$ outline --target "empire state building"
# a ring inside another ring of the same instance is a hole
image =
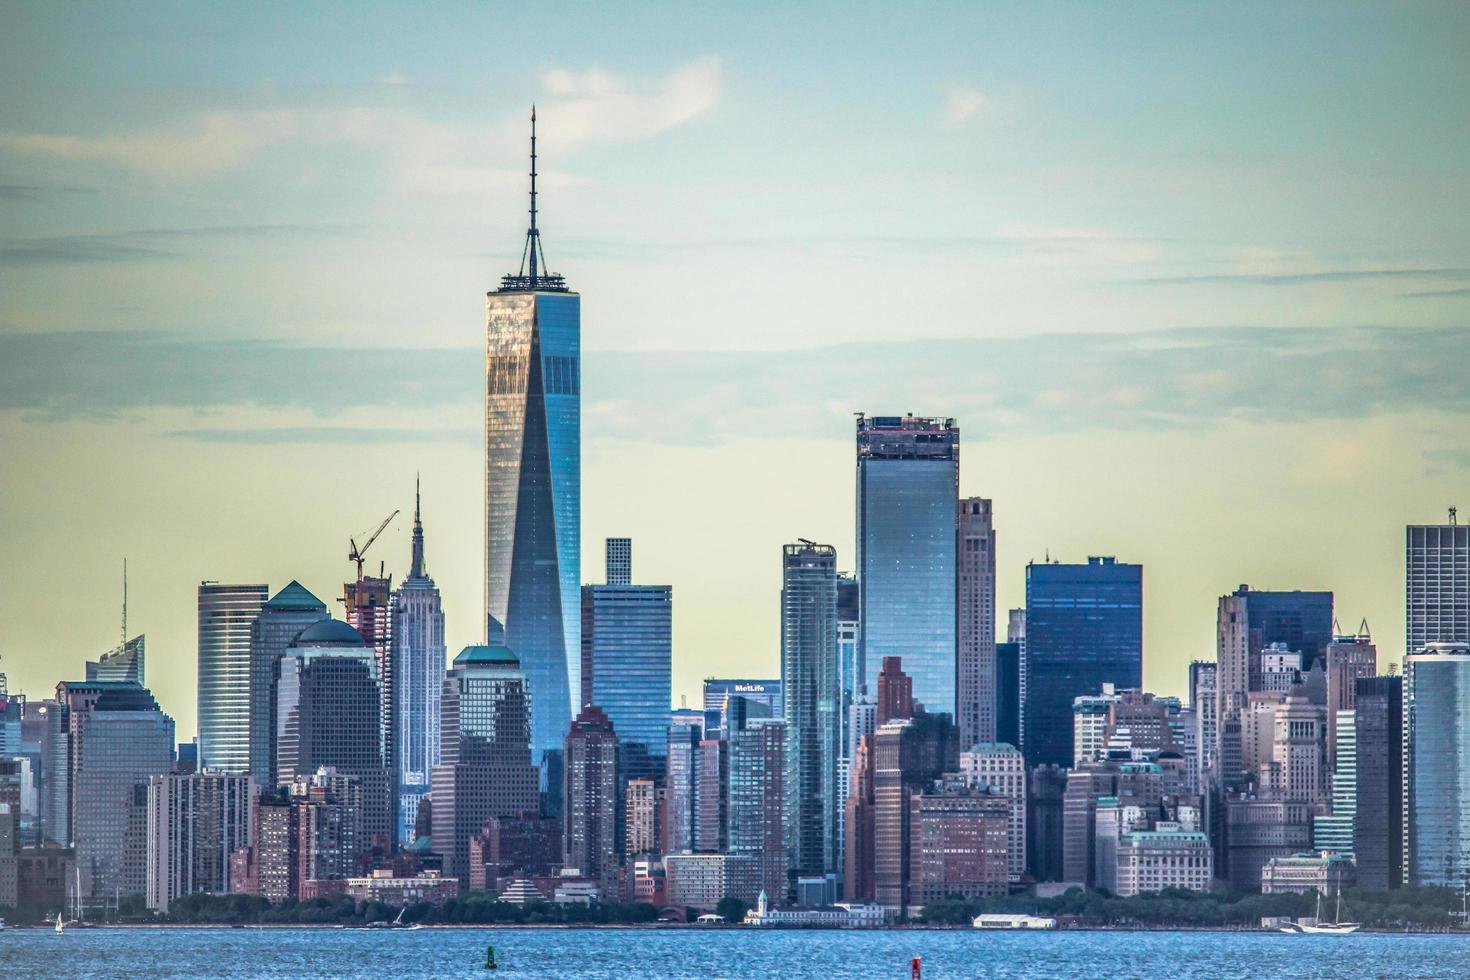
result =
[[[580,296],[569,290],[562,276],[548,273],[537,226],[535,109],[531,116],[530,222],[520,268],[486,296],[485,559],[487,643],[507,645],[518,657],[531,689],[533,759],[541,763],[543,751],[560,748],[574,713],[572,695],[580,690]]]

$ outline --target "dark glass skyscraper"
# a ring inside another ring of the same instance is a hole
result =
[[[804,541],[784,546],[781,603],[781,663],[788,797],[786,842],[791,851],[790,866],[798,876],[817,876],[838,872],[841,849],[838,839],[839,784],[838,779],[840,690],[837,657],[837,581],[835,548]]]
[[[294,640],[308,627],[321,620],[329,618],[325,604],[294,580],[263,605],[251,629],[250,644],[250,771],[259,786],[267,787],[276,785],[275,742],[277,727],[276,675],[279,664]]]
[[[579,657],[580,427],[580,296],[569,291],[562,276],[546,273],[536,221],[534,112],[532,142],[531,221],[520,271],[502,278],[501,286],[486,298],[485,563],[487,642],[508,645],[518,657],[531,689],[533,758],[560,747],[573,715],[573,698],[581,690]]]
[[[1089,557],[1087,564],[1035,563],[1026,566],[1026,664],[1025,749],[1028,765],[1073,765],[1073,699],[1080,695],[1098,693],[1104,682],[1123,688],[1140,688],[1142,677],[1142,565],[1119,563],[1113,557]]]
[[[866,678],[871,686],[884,656],[899,656],[912,679],[914,696],[930,711],[954,715],[956,703],[956,562],[959,431],[953,419],[859,416],[856,433],[857,485],[857,572],[860,594],[860,642]]]
[[[670,585],[631,585],[631,542],[626,539],[608,539],[607,584],[581,587],[581,704],[602,708],[618,735],[621,780],[664,777],[671,686],[672,604]]]
[[[1393,675],[1357,679],[1355,686],[1354,720],[1357,746],[1354,850],[1359,886],[1377,890],[1400,887],[1403,879],[1404,828],[1403,821],[1403,679]]]

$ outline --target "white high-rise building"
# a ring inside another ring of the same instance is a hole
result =
[[[1458,525],[1455,509],[1450,510],[1450,523],[1442,525],[1408,525],[1406,531],[1406,651],[1412,653],[1434,642],[1470,642],[1470,526]]]
[[[243,773],[250,770],[250,664],[252,627],[269,595],[266,584],[225,584],[203,581],[198,587],[197,705],[200,767],[220,772]]]

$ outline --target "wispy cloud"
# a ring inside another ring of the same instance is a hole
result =
[[[1429,267],[1425,268],[1389,268],[1345,269],[1283,273],[1231,273],[1141,278],[1126,281],[1138,285],[1186,285],[1230,284],[1261,286],[1289,286],[1325,283],[1345,283],[1384,280],[1446,280],[1451,281],[1470,280],[1470,268]]]
[[[65,160],[102,161],[155,176],[170,178],[191,177],[227,169],[260,148],[297,135],[301,130],[298,114],[286,109],[241,112],[219,111],[201,113],[177,127],[132,134],[111,134],[91,137],[37,133],[0,132],[0,151]]]
[[[0,240],[0,267],[14,267],[82,263],[141,261],[172,258],[180,254],[168,244],[173,241],[219,241],[287,236],[294,238],[346,234],[350,226],[332,225],[293,225],[245,225],[133,229],[111,232]]]
[[[473,428],[451,429],[421,429],[386,427],[318,426],[245,428],[198,428],[173,430],[167,434],[172,437],[191,441],[221,444],[269,445],[282,444],[409,444],[429,442],[473,442],[480,434]]]
[[[970,87],[954,87],[947,92],[941,112],[941,119],[947,125],[956,126],[972,120],[988,103],[986,95],[978,90]]]
[[[1417,291],[1400,294],[1403,298],[1413,298],[1420,299],[1425,298],[1458,297],[1470,296],[1470,287],[1449,289]]]
[[[168,126],[138,132],[89,135],[0,131],[0,152],[56,160],[104,163],[163,180],[184,180],[216,174],[238,166],[263,149],[292,140],[307,143],[346,143],[377,148],[398,166],[401,177],[418,187],[456,193],[472,183],[481,189],[501,179],[519,179],[520,166],[503,171],[485,162],[503,158],[508,145],[520,145],[524,124],[519,115],[504,118],[499,127],[478,122],[446,124],[402,108],[367,105],[313,107],[283,105],[255,110],[222,110],[197,113]],[[655,78],[632,78],[595,69],[581,71],[559,68],[546,71],[542,80],[547,97],[541,103],[549,144],[560,153],[590,143],[625,142],[650,138],[708,113],[718,101],[721,88],[721,60],[703,56]],[[383,76],[383,85],[401,88],[411,85],[409,77],[396,72]]]
[[[597,69],[577,72],[557,68],[544,73],[543,84],[552,97],[539,108],[547,120],[547,137],[551,145],[565,149],[589,142],[622,142],[643,139],[657,135],[708,113],[717,104],[721,90],[721,59],[710,56],[693,60],[648,85]]]
[[[1114,335],[1051,334],[1003,340],[944,340],[842,345],[814,350],[750,352],[586,353],[583,368],[584,426],[600,438],[716,446],[763,429],[828,438],[846,431],[852,411],[940,413],[957,416],[973,440],[987,435],[1155,429],[1205,430],[1230,420],[1264,424],[1357,419],[1402,412],[1470,413],[1470,391],[1459,382],[1470,370],[1470,331],[1454,329],[1342,328],[1215,328]],[[393,425],[384,432],[348,412],[390,412],[409,405],[451,433],[477,427],[484,355],[477,349],[422,350],[301,347],[263,341],[218,341],[128,333],[0,334],[0,407],[36,421],[131,418],[151,408],[218,409],[241,407],[309,412],[323,427],[293,416],[287,430],[263,430],[254,418],[237,430],[214,422],[197,430],[168,425],[179,437],[211,441],[411,440],[436,437]]]

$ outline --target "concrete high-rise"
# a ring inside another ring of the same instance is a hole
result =
[[[1137,564],[1120,563],[1111,557],[1089,557],[1087,564],[1031,563],[1026,568],[1025,652],[1027,676],[1024,749],[1029,765],[1057,764],[1070,767],[1073,760],[1073,700],[1078,696],[1095,694],[1108,682],[1120,689],[1141,688],[1143,568]]]
[[[838,714],[840,690],[836,656],[837,584],[835,548],[803,541],[783,546],[781,609],[781,664],[788,794],[786,839],[791,852],[791,868],[797,876],[818,876],[838,873],[841,847],[837,839],[841,787],[838,782],[841,728]]]
[[[567,288],[564,277],[547,272],[537,224],[535,120],[532,116],[530,221],[521,270],[502,278],[500,288],[486,295],[485,576],[487,643],[508,645],[518,656],[532,695],[532,751],[539,765],[544,752],[560,750],[580,689],[580,296]]]
[[[1406,529],[1406,652],[1411,654],[1433,642],[1470,642],[1470,526],[1459,525],[1455,509],[1450,510],[1449,523],[1438,525],[1409,525]]]
[[[250,772],[259,787],[276,786],[275,751],[278,726],[277,715],[276,677],[280,662],[293,642],[306,628],[329,617],[325,605],[316,597],[294,580],[263,605],[251,628],[250,649]]]
[[[1355,705],[1356,682],[1360,679],[1377,676],[1377,652],[1365,623],[1358,634],[1335,637],[1327,647],[1325,660],[1326,672],[1327,757],[1329,766],[1335,765],[1338,740],[1337,720],[1339,712],[1352,711]]]
[[[419,494],[416,487],[415,511],[409,575],[393,594],[391,610],[392,679],[395,689],[391,700],[395,715],[397,800],[396,805],[397,839],[404,844],[413,843],[418,805],[429,791],[432,769],[440,763],[441,694],[446,664],[444,620],[440,591],[426,570],[424,541]]]
[[[564,742],[564,768],[563,867],[577,869],[583,877],[595,879],[602,884],[605,896],[616,880],[619,842],[617,838],[619,801],[618,740],[614,725],[598,706],[586,705],[571,725]]]
[[[1470,783],[1464,776],[1470,769],[1470,643],[1435,643],[1427,645],[1406,657],[1404,671],[1408,851],[1407,876],[1413,886],[1436,885],[1454,887],[1470,877]]]
[[[1333,596],[1331,592],[1255,590],[1243,584],[1233,593],[1220,597],[1217,607],[1216,708],[1216,739],[1217,779],[1223,787],[1237,784],[1242,773],[1225,771],[1224,760],[1235,757],[1234,747],[1224,745],[1224,740],[1234,729],[1225,724],[1228,719],[1240,719],[1251,692],[1263,691],[1262,652],[1273,644],[1282,643],[1287,650],[1301,652],[1303,669],[1325,657],[1326,649],[1333,638]]]
[[[395,704],[397,679],[394,675],[392,603],[392,576],[363,576],[359,566],[357,580],[344,584],[343,600],[346,623],[357,631],[364,645],[373,655],[379,699],[380,754],[383,768],[389,779],[389,797],[395,817],[390,823],[390,843],[396,843],[397,819],[397,730],[398,714]]]
[[[250,656],[252,627],[269,595],[266,584],[225,584],[204,581],[197,587],[198,639],[197,699],[200,766],[217,772],[245,773],[250,771]]]
[[[1405,843],[1403,782],[1403,677],[1381,676],[1356,681],[1354,716],[1356,758],[1355,775],[1354,853],[1360,886],[1376,890],[1399,888],[1403,881]]]
[[[775,904],[783,904],[790,887],[788,879],[790,843],[786,835],[786,788],[784,746],[787,741],[786,724],[778,719],[762,719],[729,735],[729,769],[728,848],[730,853],[753,856],[760,868],[761,886]]]
[[[885,656],[900,656],[913,683],[914,697],[930,711],[954,715],[956,702],[956,562],[959,431],[953,419],[858,416],[856,432],[857,488],[857,568],[861,613],[860,638],[865,674],[870,684]]]
[[[958,568],[956,603],[957,622],[956,689],[957,722],[962,747],[996,740],[996,687],[995,536],[992,517],[992,502],[986,498],[972,497],[959,500],[956,558]]]
[[[222,894],[232,891],[231,857],[236,850],[250,846],[256,790],[249,774],[211,773],[153,775],[148,784],[147,809],[147,908],[166,912],[170,904],[183,896],[203,893]]]
[[[620,780],[661,777],[664,771],[669,706],[671,702],[672,638],[672,588],[668,585],[632,585],[632,544],[629,538],[607,540],[607,585],[584,585],[581,590],[581,674],[580,705],[597,705],[606,715],[618,734]]]
[[[1016,881],[1022,877],[1026,868],[1027,769],[1021,752],[1011,744],[993,743],[977,743],[961,752],[959,770],[970,784],[984,787],[1009,799],[1008,834],[1009,873]]]
[[[441,701],[441,764],[432,771],[432,840],[434,849],[444,857],[444,872],[468,885],[468,853],[470,838],[481,831],[490,817],[513,817],[537,812],[539,775],[530,753],[531,698],[526,677],[513,653],[504,646],[468,646],[457,656],[444,680]]]

